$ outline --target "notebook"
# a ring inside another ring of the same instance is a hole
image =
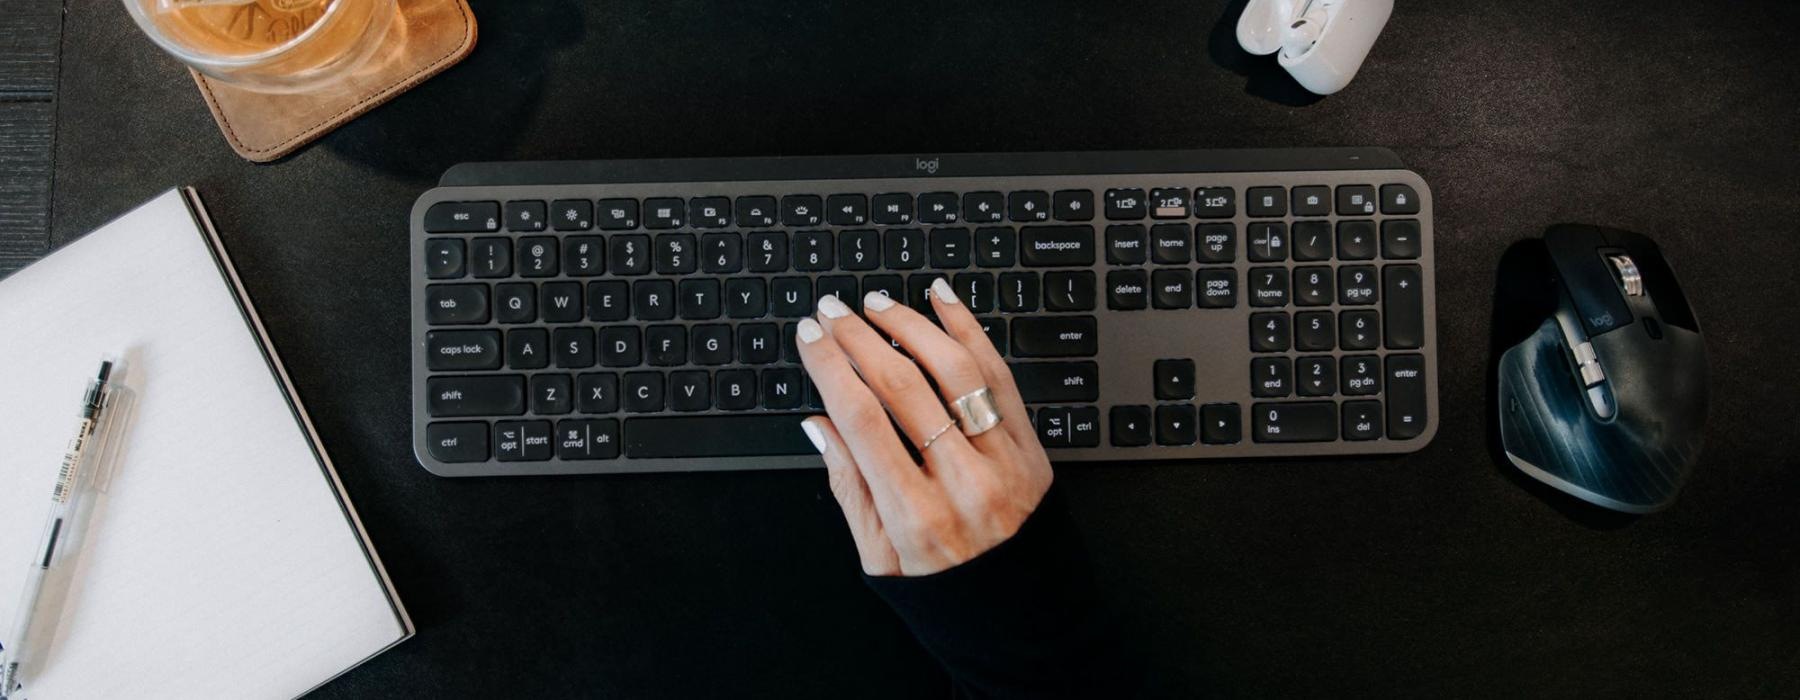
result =
[[[105,353],[124,358],[123,381],[136,395],[136,406],[121,436],[121,451],[83,539],[51,643],[23,673],[24,698],[293,698],[412,636],[413,628],[193,189],[170,191],[0,282],[0,630],[11,630],[28,560],[44,525],[57,464],[74,429],[83,387]]]

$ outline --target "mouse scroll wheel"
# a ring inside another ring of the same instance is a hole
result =
[[[1642,296],[1644,292],[1642,277],[1635,263],[1628,255],[1620,254],[1611,254],[1606,256],[1613,267],[1619,284],[1626,295],[1632,297]]]

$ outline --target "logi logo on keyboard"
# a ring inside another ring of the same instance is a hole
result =
[[[924,158],[915,158],[915,162],[914,166],[915,170],[924,172],[934,175],[938,172],[940,165],[940,158],[932,158],[928,160]]]

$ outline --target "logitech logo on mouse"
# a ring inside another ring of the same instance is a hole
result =
[[[928,160],[923,158],[915,158],[915,170],[922,171],[934,175],[938,172],[940,165],[940,158],[933,158]]]

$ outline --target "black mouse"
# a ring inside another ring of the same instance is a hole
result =
[[[1588,503],[1624,513],[1651,513],[1671,505],[1699,458],[1708,403],[1708,367],[1703,338],[1689,302],[1657,245],[1644,235],[1596,226],[1567,224],[1550,227],[1540,241],[1525,241],[1510,250],[1501,267],[1495,344],[1505,349],[1496,366],[1500,442],[1509,461],[1524,473]]]

